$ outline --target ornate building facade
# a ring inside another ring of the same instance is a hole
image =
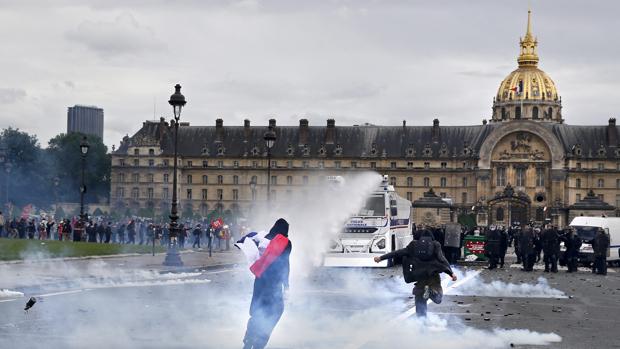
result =
[[[518,67],[501,82],[493,102],[491,120],[475,126],[441,126],[437,118],[430,126],[408,126],[404,120],[402,126],[337,126],[332,118],[323,126],[311,126],[305,118],[296,126],[279,126],[273,118],[267,126],[251,126],[248,119],[240,126],[225,126],[221,118],[212,126],[191,126],[187,123],[179,123],[179,197],[181,210],[205,216],[212,210],[228,210],[242,214],[247,213],[255,202],[267,200],[267,180],[271,182],[271,200],[280,203],[302,199],[313,185],[320,185],[327,176],[374,170],[388,176],[400,195],[412,201],[422,198],[433,188],[436,195],[451,203],[453,212],[464,213],[476,212],[480,223],[485,224],[550,220],[559,225],[567,224],[571,208],[588,198],[590,204],[596,201],[609,212],[620,204],[620,143],[615,118],[601,126],[567,126],[562,116],[562,102],[555,84],[547,74],[538,68],[537,41],[532,32],[529,12],[526,34],[520,41]],[[169,211],[172,187],[173,127],[162,118],[159,122],[146,121],[137,133],[122,140],[120,147],[112,153],[111,206],[118,208],[146,208],[161,212]],[[275,131],[277,140],[273,149],[271,178],[267,178],[267,152],[262,136],[269,128]]]

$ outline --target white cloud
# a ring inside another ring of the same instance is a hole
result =
[[[122,55],[135,55],[145,51],[160,50],[166,47],[161,41],[157,39],[154,33],[149,27],[141,25],[131,14],[125,13],[115,18],[112,22],[98,21],[84,21],[77,25],[75,29],[71,30],[66,33],[67,38],[82,44],[106,58],[111,56]]]

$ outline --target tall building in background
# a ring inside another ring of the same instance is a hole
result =
[[[80,132],[86,134],[95,135],[102,139],[103,139],[104,110],[95,106],[88,106],[76,105],[73,107],[69,107],[67,115],[67,133],[76,132]]]

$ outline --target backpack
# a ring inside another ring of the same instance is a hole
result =
[[[427,261],[431,260],[434,256],[434,245],[432,237],[427,236],[423,236],[415,243],[414,250],[414,257],[418,258],[418,259],[423,261]]]

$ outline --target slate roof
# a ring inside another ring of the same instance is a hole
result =
[[[597,196],[595,194],[591,189],[586,196],[581,200],[570,206],[569,207],[570,210],[615,210],[615,207],[603,201]]]
[[[331,128],[327,126],[275,126],[277,140],[271,154],[277,158],[315,158],[319,157],[332,158],[379,158],[397,159],[478,158],[480,147],[487,136],[500,125],[496,123],[470,126],[434,126],[376,126],[372,125],[352,126],[335,126]],[[262,157],[267,154],[263,136],[269,126],[183,126],[182,122],[179,131],[179,154],[187,157],[216,156],[237,157]],[[620,129],[610,122],[610,126],[578,126],[554,123],[540,123],[558,137],[563,146],[567,157],[620,158],[620,151],[618,144]],[[125,155],[129,146],[140,144],[158,144],[166,155],[173,154],[172,129],[166,122],[147,121],[134,136],[125,138],[115,153]],[[333,138],[327,135],[333,131]]]

